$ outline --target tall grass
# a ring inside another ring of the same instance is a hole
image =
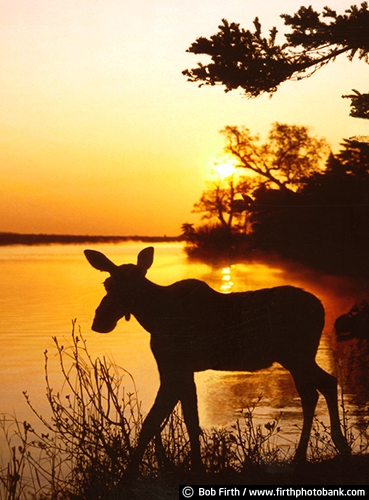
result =
[[[0,500],[48,499],[52,500],[81,499],[90,500],[124,498],[122,482],[124,472],[136,446],[143,419],[141,409],[133,379],[129,373],[106,358],[91,359],[86,343],[74,322],[70,345],[65,347],[54,337],[54,344],[64,382],[61,390],[55,390],[51,385],[48,353],[45,351],[45,368],[46,394],[51,416],[47,419],[34,407],[28,393],[23,393],[38,425],[32,426],[27,422],[20,422],[14,417],[4,415],[0,421],[3,441],[6,445],[0,466]],[[264,425],[254,424],[257,401],[252,407],[245,409],[231,429],[214,429],[203,432],[201,436],[202,456],[208,474],[219,475],[223,473],[244,474],[261,466],[274,466],[291,462],[295,449],[286,452],[277,443],[276,437],[280,430],[278,419]],[[151,442],[145,454],[140,468],[138,482],[155,481],[163,477],[182,477],[190,471],[189,440],[180,409],[178,407],[163,425],[161,435]],[[314,461],[322,458],[322,452],[331,453],[334,449],[328,447],[329,430],[316,421],[311,441]],[[129,392],[125,389],[125,385],[133,386],[133,390]],[[366,433],[366,450],[368,446],[368,437]]]

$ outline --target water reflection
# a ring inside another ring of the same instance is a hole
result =
[[[226,267],[222,268],[221,272],[222,274],[222,279],[221,277],[222,282],[219,287],[219,291],[223,292],[224,293],[230,293],[234,284],[231,277],[232,267],[234,266],[229,266],[231,267]]]

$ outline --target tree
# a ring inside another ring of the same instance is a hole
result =
[[[356,56],[368,63],[369,43],[369,12],[367,2],[363,2],[360,7],[352,6],[340,15],[326,6],[320,14],[311,7],[301,7],[295,15],[282,14],[285,25],[291,27],[291,32],[285,35],[286,42],[280,45],[276,44],[277,30],[274,26],[269,32],[269,37],[262,37],[260,20],[254,19],[254,31],[245,30],[238,24],[223,19],[218,32],[209,38],[199,37],[186,52],[209,55],[212,61],[206,65],[199,63],[197,67],[183,72],[190,82],[200,82],[200,85],[223,85],[226,92],[242,87],[247,97],[256,97],[265,92],[274,93],[282,82],[292,79],[298,80],[308,77],[317,70],[341,54],[346,53],[350,61]]]
[[[354,140],[345,139],[342,144],[342,148],[338,154],[337,157],[344,169],[346,173],[353,175],[357,177],[362,178],[364,175],[367,176],[369,172],[369,144],[362,142]]]
[[[213,182],[208,185],[208,189],[204,191],[198,203],[194,204],[193,213],[202,213],[202,219],[210,221],[213,220],[224,228],[230,231],[238,225],[244,226],[241,221],[242,215],[246,208],[245,199],[242,195],[253,190],[255,186],[254,180],[243,178],[236,180],[231,176],[226,179]],[[239,206],[243,203],[242,208]]]
[[[254,202],[251,217],[254,244],[258,248],[279,253],[286,258],[293,259],[332,272],[342,272],[369,273],[369,265],[367,257],[369,246],[369,151],[369,145],[345,140],[338,155],[330,155],[325,169],[310,176],[299,191],[294,193],[274,189],[260,188],[253,193]]]
[[[194,224],[190,223],[183,223],[181,227],[182,231],[181,237],[185,240],[189,242],[192,242],[194,238],[195,234],[195,231]]]
[[[358,118],[369,119],[369,94],[367,93],[363,94],[354,89],[353,90],[354,94],[348,95],[343,95],[342,98],[351,98],[351,105],[350,116]]]
[[[311,176],[322,172],[321,161],[328,149],[325,140],[311,137],[307,127],[274,123],[272,126],[265,144],[259,144],[259,136],[252,136],[248,128],[226,127],[222,132],[226,138],[225,152],[238,160],[236,166],[249,171],[251,175],[238,177],[231,176],[226,179],[210,183],[198,202],[194,206],[193,212],[202,214],[202,219],[212,222],[224,229],[230,231],[235,230],[240,233],[247,233],[247,215],[253,211],[260,212],[260,208],[254,206],[255,193],[272,193],[273,200],[271,210],[275,211],[278,204],[290,204],[291,200],[295,200],[294,193],[300,191]]]
[[[272,125],[267,141],[263,144],[259,144],[259,137],[251,135],[250,130],[245,127],[240,128],[228,126],[221,132],[225,135],[226,141],[225,152],[232,155],[238,162],[237,167],[242,167],[257,174],[258,185],[264,182],[275,185],[282,190],[298,190],[306,179],[314,173],[321,170],[321,160],[328,152],[328,147],[325,139],[318,139],[310,136],[308,127],[282,124],[277,122]]]

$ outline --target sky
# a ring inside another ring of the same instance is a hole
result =
[[[197,37],[215,34],[222,18],[239,23],[244,29],[253,28],[252,20],[258,15],[265,35],[273,25],[284,31],[280,13],[294,14],[301,5],[311,5],[319,12],[326,4],[341,13],[353,3],[341,0],[317,0],[306,3],[300,0],[67,0],[0,0],[0,232],[112,235],[179,235],[183,223],[198,222],[198,216],[191,213],[194,203],[199,200],[214,167],[222,155],[224,141],[219,131],[228,125],[246,126],[255,134],[265,138],[272,122],[309,126],[312,135],[326,138],[335,153],[342,139],[356,134],[368,136],[368,125],[362,120],[349,117],[350,101],[340,97],[354,89],[367,93],[369,66],[361,61],[349,62],[344,55],[306,80],[282,84],[272,98],[266,95],[249,100],[239,91],[225,93],[221,87],[200,87],[187,81],[181,73],[184,69],[195,67],[199,57],[185,51]]]

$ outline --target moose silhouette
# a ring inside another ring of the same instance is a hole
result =
[[[276,361],[291,373],[302,402],[303,416],[303,426],[295,457],[297,461],[306,461],[306,453],[319,390],[326,399],[330,417],[332,439],[340,453],[350,453],[350,449],[341,431],[337,401],[337,379],[326,372],[316,364],[315,358],[324,324],[324,309],[318,298],[302,289],[289,286],[282,286],[254,291],[224,294],[213,290],[205,282],[194,279],[186,279],[167,286],[161,286],[148,280],[145,276],[153,262],[154,247],[147,247],[138,254],[137,264],[116,265],[103,254],[93,250],[85,250],[86,259],[96,269],[110,273],[104,284],[106,293],[96,311],[92,330],[106,334],[114,329],[119,319],[125,317],[128,321],[132,313],[145,330],[151,334],[151,349],[156,360],[160,377],[160,386],[154,403],[144,421],[136,450],[131,461],[131,470],[138,467],[148,443],[154,436],[159,434],[162,423],[180,400],[190,440],[192,469],[202,467],[199,439],[200,431],[194,373],[203,370],[254,371],[271,366]]]

